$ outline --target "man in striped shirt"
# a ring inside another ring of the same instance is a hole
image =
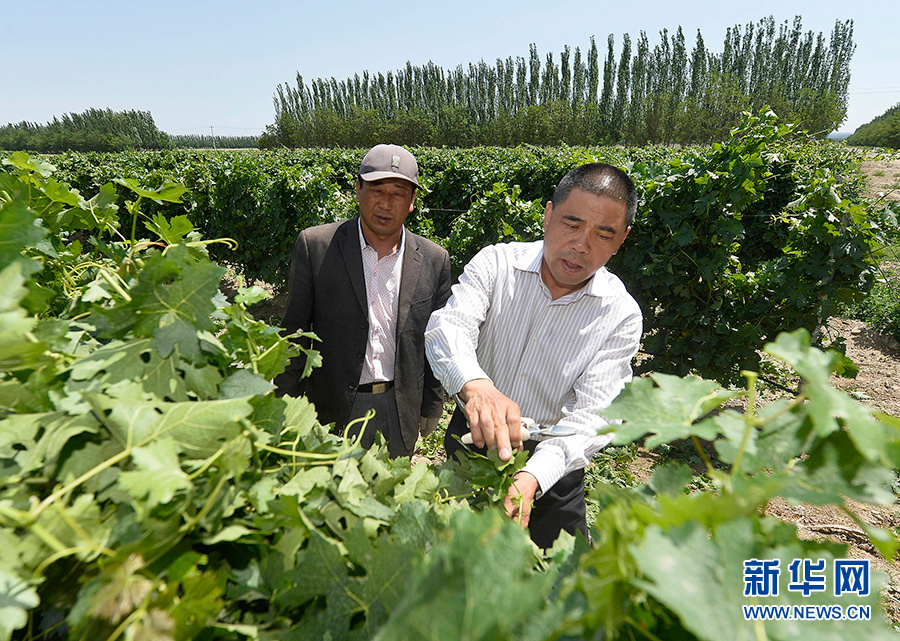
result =
[[[432,314],[426,332],[426,353],[435,374],[449,393],[456,395],[459,404],[445,436],[445,448],[451,457],[462,447],[454,437],[470,431],[477,447],[498,450],[501,459],[508,460],[520,445],[521,417],[527,416],[540,423],[568,425],[578,431],[576,435],[549,439],[537,444],[506,498],[507,513],[529,528],[533,540],[542,547],[550,547],[562,529],[587,533],[584,494],[584,469],[592,455],[611,440],[611,435],[596,435],[607,424],[596,412],[608,406],[631,378],[631,361],[639,346],[642,329],[641,310],[619,279],[603,267],[626,239],[637,207],[636,189],[626,173],[609,165],[594,163],[575,168],[563,178],[544,210],[544,241],[494,245],[481,250],[466,267],[446,306]]]

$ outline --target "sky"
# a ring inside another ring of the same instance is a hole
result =
[[[848,117],[838,130],[849,133],[900,102],[900,3],[858,0],[854,2],[824,0],[731,2],[670,1],[472,0],[376,3],[350,0],[328,2],[144,0],[0,0],[0,48],[5,65],[0,84],[0,125],[25,121],[42,124],[66,113],[79,113],[91,108],[150,111],[158,128],[170,134],[259,135],[274,119],[273,96],[279,83],[294,86],[299,72],[306,82],[318,77],[343,80],[365,70],[376,74],[431,62],[446,69],[482,60],[492,64],[499,58],[528,56],[529,44],[535,44],[542,58],[553,52],[555,62],[566,45],[586,53],[594,36],[603,58],[609,34],[615,37],[617,56],[625,33],[634,41],[645,31],[653,48],[663,28],[672,33],[681,25],[690,50],[699,29],[709,50],[721,52],[726,29],[772,16],[778,24],[801,16],[804,31],[823,32],[828,39],[836,21],[853,20],[856,50],[852,59]]]

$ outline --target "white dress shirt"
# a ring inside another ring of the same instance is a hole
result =
[[[523,469],[536,477],[542,494],[566,474],[585,467],[594,453],[610,442],[612,434],[598,436],[596,432],[608,423],[596,413],[610,404],[632,377],[631,362],[638,348],[642,331],[641,310],[619,279],[603,267],[579,290],[554,300],[540,276],[544,242],[499,244],[482,249],[467,265],[446,306],[432,314],[426,330],[426,353],[433,371],[448,393],[457,394],[468,380],[489,378],[499,391],[520,405],[521,414],[541,423],[566,425],[577,429],[577,435],[541,441]]]
[[[399,246],[394,252],[380,259],[377,251],[366,242],[360,222],[359,231],[363,268],[365,278],[369,323],[369,333],[363,366],[359,383],[366,383],[393,380],[396,349],[396,325],[399,303],[399,294],[405,245],[403,238],[406,230],[402,230]]]

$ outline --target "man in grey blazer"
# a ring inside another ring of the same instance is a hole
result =
[[[298,395],[305,393],[316,407],[321,424],[335,423],[335,430],[342,431],[348,423],[374,408],[377,412],[363,436],[362,446],[371,447],[376,431],[384,434],[392,457],[412,455],[421,425],[435,424],[443,409],[443,390],[425,358],[424,332],[431,313],[445,304],[450,294],[450,262],[446,249],[405,229],[403,223],[414,208],[418,177],[417,161],[409,151],[396,145],[377,145],[363,159],[355,186],[360,215],[354,219],[307,228],[300,233],[293,249],[289,296],[282,321],[285,331],[313,331],[322,341],[314,345],[322,354],[322,367],[313,369],[309,378],[301,380],[304,357],[294,358],[284,373],[275,379],[279,394]]]

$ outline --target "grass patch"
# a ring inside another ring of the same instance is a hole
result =
[[[879,244],[874,250],[873,255],[879,265],[876,271],[876,282],[861,301],[848,305],[845,310],[847,317],[865,322],[869,327],[881,333],[900,339],[900,203],[889,203],[879,214]],[[900,190],[900,181],[893,187]]]
[[[587,523],[590,528],[594,524],[604,505],[603,492],[595,492],[594,489],[602,485],[610,485],[622,488],[631,488],[636,487],[640,484],[629,468],[629,464],[634,462],[637,457],[638,444],[630,444],[623,446],[607,446],[594,455],[591,462],[585,470],[586,509]]]
[[[847,310],[849,317],[863,321],[871,328],[881,333],[900,339],[900,283],[900,266],[889,267],[883,264],[881,268],[881,274],[866,297],[859,302],[849,306]]]

